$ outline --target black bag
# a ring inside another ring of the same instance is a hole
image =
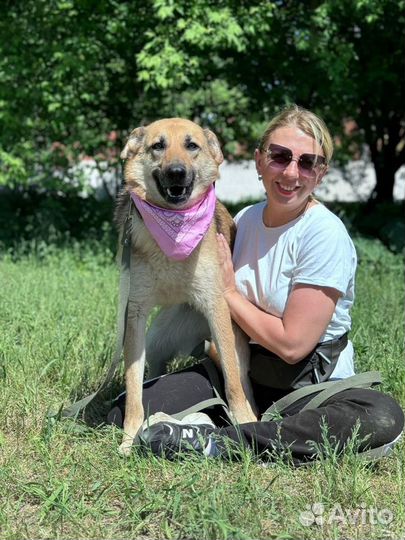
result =
[[[341,337],[318,344],[313,351],[302,360],[295,364],[288,364],[278,356],[261,346],[256,344],[251,344],[250,376],[256,383],[273,388],[287,390],[295,390],[311,384],[317,384],[328,380],[336,366],[340,354],[347,345],[348,341],[347,332]]]

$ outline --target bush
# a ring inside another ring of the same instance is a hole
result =
[[[14,189],[0,187],[0,248],[8,250],[26,251],[30,249],[36,250],[38,245],[66,246],[80,240],[90,240],[96,244],[101,244],[115,254],[117,235],[113,222],[114,202],[110,199],[98,200],[92,195],[84,197],[79,194],[79,189],[72,187],[68,191],[44,190],[33,186],[25,187],[21,186]],[[346,203],[337,202],[326,204],[345,224],[352,236],[360,235],[378,239],[394,253],[403,253],[405,248],[405,236],[404,203],[386,203],[372,206],[368,203]],[[233,216],[244,207],[257,202],[252,200],[226,205]]]

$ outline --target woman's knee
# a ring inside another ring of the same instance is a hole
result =
[[[363,412],[360,417],[361,427],[362,433],[371,435],[372,442],[372,446],[379,446],[395,440],[404,430],[404,413],[400,406],[394,398],[389,395],[379,391],[370,389],[353,389],[351,398],[356,405],[360,406]]]
[[[359,435],[364,442],[365,446],[377,447],[388,443],[395,440],[404,430],[404,414],[400,406],[392,397],[377,390],[368,389],[353,388],[341,392],[337,394],[326,403],[328,409],[333,412],[332,416],[336,423],[340,426],[340,430],[344,431],[344,426],[353,430],[358,423],[359,425]]]
[[[383,442],[390,442],[397,438],[404,431],[404,414],[402,409],[395,399],[389,395],[374,390],[374,397],[375,401],[373,409],[373,414],[374,424],[380,434],[381,438],[387,439]]]

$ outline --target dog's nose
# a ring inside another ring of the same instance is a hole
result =
[[[168,179],[172,182],[180,183],[184,181],[186,177],[186,169],[183,165],[179,164],[169,166],[166,170],[166,175]]]

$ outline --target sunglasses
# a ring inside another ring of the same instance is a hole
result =
[[[270,165],[281,170],[286,168],[292,161],[296,161],[300,172],[304,176],[313,176],[320,167],[324,167],[326,164],[326,158],[320,155],[307,153],[302,154],[297,158],[293,158],[293,153],[291,149],[277,144],[270,144],[267,151],[267,155],[270,160]]]

